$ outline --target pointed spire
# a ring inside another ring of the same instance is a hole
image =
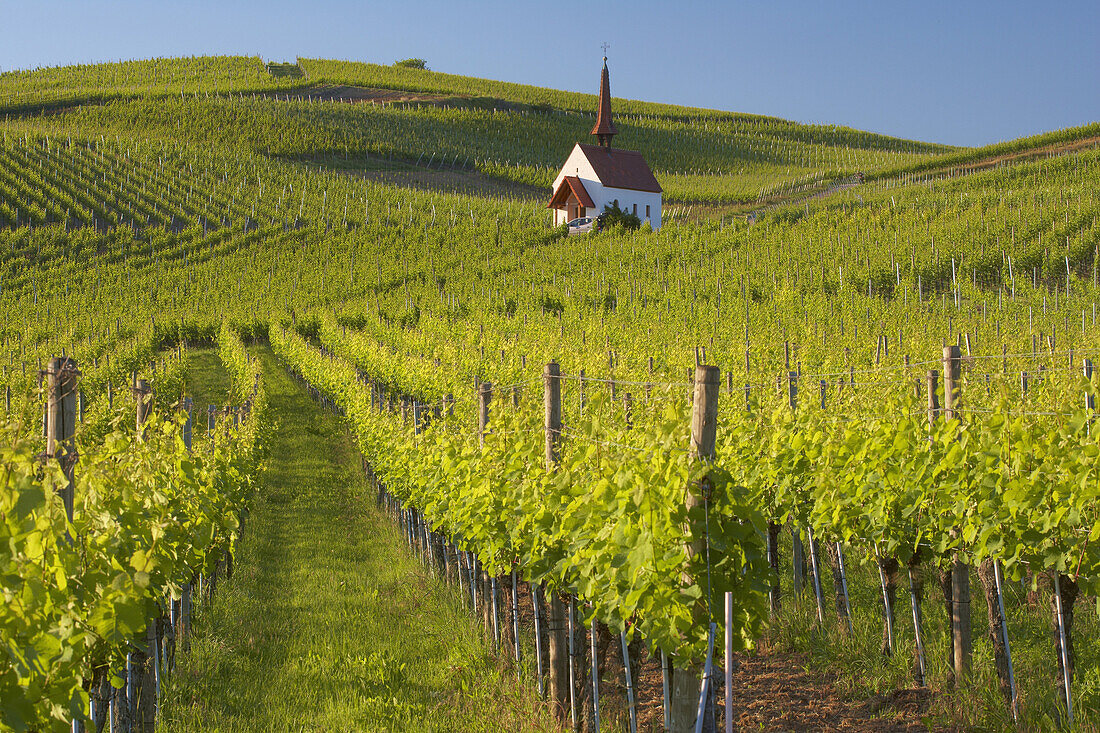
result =
[[[590,134],[596,135],[600,146],[610,149],[612,137],[617,133],[612,117],[608,70],[606,63],[608,58],[604,55],[598,104],[598,118]]]

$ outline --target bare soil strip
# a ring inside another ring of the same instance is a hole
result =
[[[362,103],[377,103],[381,104],[418,102],[423,103],[439,104],[455,98],[442,95],[401,90],[368,88],[358,86],[322,84],[284,91],[272,92],[271,97],[299,99],[314,101],[337,101],[351,104]]]

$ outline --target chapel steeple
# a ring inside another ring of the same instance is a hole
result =
[[[590,134],[596,136],[600,146],[610,149],[612,137],[618,133],[612,120],[611,99],[609,84],[609,75],[607,67],[607,57],[604,55],[598,104],[598,118]]]

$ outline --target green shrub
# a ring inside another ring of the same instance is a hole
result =
[[[619,208],[617,201],[604,206],[603,215],[603,228],[607,229],[614,228],[620,228],[628,230],[638,229],[641,225],[641,221],[637,214],[626,212]]]

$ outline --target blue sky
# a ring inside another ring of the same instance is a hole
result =
[[[241,53],[280,60],[302,56],[388,62],[411,56],[423,57],[437,70],[580,91],[597,91],[601,42],[608,42],[613,95],[779,116],[805,122],[835,123],[899,136],[960,145],[977,145],[1100,120],[1100,2],[925,1],[919,3],[791,0],[713,2],[483,2],[304,0],[153,2],[86,0],[23,2],[0,0],[4,29],[0,50],[0,69],[159,56]]]

